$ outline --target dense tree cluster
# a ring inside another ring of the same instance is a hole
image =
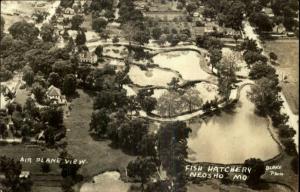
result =
[[[21,178],[19,177],[21,173],[22,169],[22,166],[20,162],[10,158],[8,158],[4,156],[0,156],[0,173],[3,173],[5,177],[3,180],[1,177],[0,183],[3,188],[0,188],[4,191],[11,192],[29,192],[31,191],[32,181],[28,178]]]
[[[244,15],[246,11],[246,6],[243,1],[225,0],[220,1],[218,0],[204,0],[206,1],[202,1],[205,3],[206,7],[204,11],[204,16],[208,17],[209,18],[216,18],[218,21],[220,25],[224,25],[228,27],[238,30],[242,27],[242,22],[244,18],[243,14]]]
[[[159,158],[163,166],[169,175],[171,175],[174,183],[172,191],[187,191],[185,186],[186,182],[185,173],[185,160],[187,157],[187,142],[186,138],[188,138],[191,129],[187,126],[185,122],[181,122],[177,121],[178,122],[173,122],[162,124],[158,132],[158,150]]]
[[[297,155],[296,148],[293,137],[296,133],[293,128],[287,125],[288,117],[287,115],[282,113],[281,110],[283,102],[280,96],[281,87],[279,85],[279,80],[275,68],[274,68],[266,62],[266,59],[254,59],[251,65],[251,69],[249,75],[251,79],[255,80],[255,86],[253,86],[249,95],[250,100],[255,104],[256,108],[256,113],[263,116],[267,116],[267,115],[271,117],[273,126],[278,129],[279,137],[282,143],[285,147],[285,151],[290,155]],[[261,53],[261,51],[253,40],[246,40],[242,46],[246,49],[245,53],[255,53],[259,55],[263,58],[264,57]],[[271,56],[274,60],[275,56]]]

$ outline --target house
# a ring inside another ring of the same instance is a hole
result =
[[[47,98],[51,101],[56,104],[66,104],[66,101],[65,96],[61,94],[61,90],[60,89],[55,87],[56,86],[51,85],[48,89],[46,93]]]
[[[64,14],[70,15],[74,15],[75,13],[74,9],[68,7],[68,9],[67,7],[64,11]]]
[[[278,25],[275,25],[273,28],[273,33],[282,34],[286,32],[286,30],[283,24],[282,23]]]
[[[89,63],[93,64],[97,63],[98,59],[97,55],[93,52],[91,53],[88,51],[84,51],[79,54],[79,58],[80,62],[85,63]]]
[[[228,37],[241,36],[241,35],[240,31],[238,31],[228,27],[224,27],[226,28],[222,28],[222,32],[223,32],[225,37]]]
[[[204,29],[204,34],[208,34],[213,33],[216,31],[214,26],[205,26]]]
[[[273,18],[275,16],[272,9],[270,8],[263,8],[262,11],[264,13],[270,17],[271,18]]]

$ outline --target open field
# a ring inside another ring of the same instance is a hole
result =
[[[280,64],[276,67],[279,73],[280,77],[281,80],[284,74],[285,75],[287,76],[287,83],[283,83],[283,92],[290,106],[293,113],[298,114],[299,96],[298,91],[299,93],[299,79],[298,81],[299,75],[299,44],[298,40],[278,40],[274,41],[266,41],[264,45],[266,53],[275,52],[278,56],[278,64]]]
[[[68,143],[67,149],[69,153],[73,155],[74,158],[87,160],[87,164],[80,169],[80,173],[84,176],[90,177],[98,174],[103,171],[115,169],[122,168],[126,167],[130,160],[134,159],[134,157],[127,155],[120,150],[111,148],[109,140],[97,141],[93,140],[89,133],[89,125],[91,116],[93,109],[93,102],[91,96],[85,93],[81,90],[78,89],[79,97],[73,100],[71,106],[72,108],[70,116],[65,120],[65,124],[67,129],[71,129],[67,133],[67,137],[66,139]]]
[[[22,163],[23,171],[29,171],[32,173],[40,173],[41,171],[41,165],[40,163],[36,163],[35,160],[37,158],[56,158],[59,156],[59,152],[57,150],[51,149],[45,149],[39,146],[20,144],[18,145],[2,145],[0,146],[1,156],[6,156],[12,158],[14,158],[16,161],[21,159],[22,157],[27,158],[32,158],[32,163],[27,162]],[[48,173],[55,174],[60,174],[60,169],[58,165],[59,164],[51,164],[51,171]]]

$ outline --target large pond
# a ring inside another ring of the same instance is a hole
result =
[[[146,70],[141,70],[140,67],[139,67],[135,65],[131,65],[130,68],[130,70],[128,74],[131,80],[136,84],[143,86],[153,85],[156,86],[167,86],[168,83],[170,83],[173,77],[177,77],[177,74],[173,72],[161,69],[155,68],[149,68]]]
[[[153,57],[153,62],[161,67],[166,68],[172,69],[179,72],[185,80],[193,80],[206,79],[210,77],[210,75],[203,70],[200,65],[200,62],[206,62],[204,57],[195,51],[171,51],[173,52],[161,53]]]
[[[89,183],[86,183],[81,187],[80,192],[101,192],[99,191],[108,192],[127,192],[129,189],[131,184],[125,183],[121,180],[120,179],[120,173],[115,171],[110,171],[112,172],[106,172],[97,176],[96,175],[93,179],[93,182]]]
[[[247,159],[252,157],[259,158],[266,160],[276,156],[279,152],[278,146],[271,136],[268,130],[268,123],[267,119],[258,116],[254,114],[255,105],[247,99],[247,92],[250,91],[250,86],[246,86],[242,89],[241,94],[240,101],[234,113],[223,113],[218,116],[214,116],[207,121],[201,124],[193,123],[189,124],[193,131],[188,140],[189,154],[188,161],[199,162],[209,162],[229,164],[232,163],[242,163]]]

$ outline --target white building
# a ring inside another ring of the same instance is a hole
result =
[[[98,59],[97,55],[93,52],[91,53],[88,51],[84,51],[79,54],[79,58],[80,62],[85,63],[90,63],[92,64],[97,63]]]
[[[61,90],[60,89],[55,87],[56,86],[51,85],[48,89],[46,93],[48,99],[50,99],[53,103],[58,104],[66,104],[66,100],[64,95],[61,94]]]

